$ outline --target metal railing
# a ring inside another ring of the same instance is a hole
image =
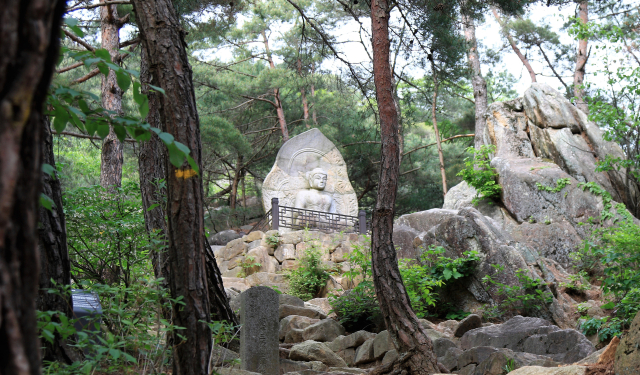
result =
[[[296,230],[308,229],[317,230],[325,232],[335,232],[356,233],[365,234],[369,228],[366,219],[366,212],[360,209],[358,217],[354,216],[310,210],[292,207],[280,206],[278,198],[272,198],[272,207],[258,223],[253,227],[252,231],[259,230],[263,231],[271,229],[276,230],[282,228],[286,228]]]

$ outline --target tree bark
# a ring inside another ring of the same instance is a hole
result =
[[[42,193],[51,198],[55,206],[50,210],[40,206],[39,211],[39,247],[40,265],[39,288],[37,303],[37,309],[41,311],[57,311],[71,318],[73,313],[71,296],[63,293],[59,294],[49,293],[48,289],[57,289],[62,291],[62,287],[70,285],[70,262],[68,253],[65,218],[62,202],[62,191],[59,177],[42,173]],[[56,332],[53,344],[43,340],[43,361],[55,361],[68,364],[82,360],[82,355],[75,348],[71,347]],[[49,121],[42,115],[43,140],[41,153],[43,157],[43,162],[55,167],[52,136]]]
[[[313,100],[312,105],[312,120],[315,126],[318,126],[316,109],[315,104],[316,104],[315,99],[315,86],[313,82],[310,86],[310,90],[312,99]],[[311,71],[312,77],[312,83],[313,81],[315,70],[315,65],[312,65]]]
[[[530,64],[527,58],[525,57],[517,46],[513,38],[508,31],[502,19],[499,15],[496,7],[492,7],[492,11],[496,19],[500,25],[503,31],[513,50],[526,68],[530,75],[532,83],[537,82],[536,78],[536,74]]]
[[[576,61],[576,65],[574,75],[574,94],[576,98],[576,107],[581,110],[586,114],[589,114],[588,105],[584,99],[584,91],[583,87],[586,70],[586,65],[588,57],[587,46],[588,48],[588,39],[579,39]],[[579,17],[582,23],[584,24],[588,23],[588,1],[581,1],[579,5]]]
[[[232,183],[230,197],[230,201],[229,208],[235,210],[237,205],[238,189],[239,184],[242,174],[242,161],[243,159],[241,155],[238,155],[236,162],[236,167],[234,173],[234,177]]]
[[[437,78],[437,74],[435,70],[435,65],[432,60],[432,66],[434,86],[434,90],[432,104],[432,124],[433,124],[436,141],[438,151],[443,191],[443,196],[446,195],[448,189],[447,188],[446,174],[443,154],[437,121],[436,113],[438,92],[439,84]]]
[[[169,265],[170,272],[167,277],[173,299],[181,298],[182,305],[176,304],[173,308],[174,325],[186,328],[180,332],[184,340],[174,333],[173,375],[194,374],[208,375],[208,363],[211,346],[211,333],[206,322],[211,321],[205,257],[206,252],[203,209],[204,205],[202,179],[200,175],[195,175],[186,161],[180,168],[175,168],[164,156],[167,173],[167,199],[166,212],[168,220],[167,232]],[[191,155],[197,164],[201,165],[200,127],[192,79],[192,71],[188,61],[184,36],[185,32],[182,28],[176,11],[171,0],[132,0],[143,45],[147,50],[149,71],[167,96],[158,96],[159,106],[159,117],[165,131],[173,135],[176,141],[183,143],[191,150]]]
[[[309,118],[309,110],[308,103],[306,95],[305,88],[303,87],[302,86],[300,90],[303,109],[303,117],[304,123],[306,128],[309,128],[308,120]],[[302,64],[300,59],[298,59],[297,62],[297,68],[299,77],[302,78]]]
[[[166,248],[166,236],[167,228],[165,216],[166,198],[166,183],[165,146],[155,132],[151,132],[151,137],[149,141],[141,142],[138,161],[139,167],[140,185],[146,229],[149,234],[157,243],[151,257],[155,278],[163,278],[161,284],[164,288],[169,288],[167,280],[170,271]],[[160,116],[161,103],[159,98],[160,94],[150,89],[150,84],[158,87],[159,83],[152,75],[149,69],[149,58],[147,49],[145,45],[141,49],[141,64],[140,75],[143,94],[147,95],[149,102],[149,111],[145,120],[153,127],[163,129]]]
[[[431,341],[420,325],[413,311],[399,272],[396,253],[392,239],[394,211],[399,171],[399,160],[398,117],[394,101],[389,53],[390,45],[388,28],[389,24],[389,5],[387,0],[371,0],[373,61],[374,77],[381,129],[382,152],[380,173],[376,205],[373,213],[372,238],[372,269],[377,298],[388,330],[398,349],[401,358],[396,365],[411,374],[430,374],[439,372]]]
[[[469,65],[472,71],[472,84],[474,92],[475,112],[475,131],[474,145],[477,150],[484,144],[483,135],[486,124],[485,116],[488,105],[487,85],[482,75],[480,62],[478,52],[474,20],[466,15],[462,15],[465,37],[468,49],[467,53]]]
[[[274,88],[274,101],[276,105],[276,109],[277,115],[281,130],[283,138],[283,142],[289,141],[289,134],[285,116],[284,113],[282,103],[280,97],[280,93],[279,88]],[[265,49],[270,66],[271,70],[275,68],[275,66],[270,50],[267,37],[264,29],[261,33],[265,47]]]
[[[0,137],[2,144],[0,151],[0,374],[40,374],[40,350],[35,313],[38,290],[39,259],[37,237],[38,204],[41,180],[41,150],[43,105],[58,56],[61,18],[65,8],[65,1],[50,0],[4,2],[0,16],[0,34],[2,38],[0,50]]]
[[[120,187],[122,178],[123,154],[123,145],[118,139],[111,127],[109,134],[103,141],[101,153],[101,168],[100,185],[111,191],[116,187]],[[119,37],[119,30],[122,25],[117,15],[117,5],[100,6],[101,28],[101,46],[109,52],[112,61],[117,64],[120,59],[118,50],[120,42]],[[116,75],[114,71],[110,70],[107,77],[102,76],[101,91],[101,99],[103,108],[118,113],[122,113],[122,100],[123,92],[117,84]]]

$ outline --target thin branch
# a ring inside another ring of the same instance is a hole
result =
[[[72,33],[68,31],[63,29],[63,31],[70,39],[86,48],[88,50],[92,52],[95,52],[95,48],[90,45],[86,42]]]
[[[570,90],[568,86],[564,81],[561,76],[555,69],[553,65],[541,46],[541,44],[537,44],[537,45],[543,56],[545,60],[551,69],[554,74],[560,81],[568,92],[570,92]]]
[[[252,99],[254,100],[266,102],[270,104],[276,108],[278,108],[278,106],[274,102],[267,99],[256,97],[252,97],[244,95],[238,95],[246,99]]]
[[[71,65],[64,68],[62,68],[56,71],[56,73],[60,74],[74,69],[84,65],[84,63],[82,62],[78,62],[76,63]]]
[[[464,134],[462,135],[458,135],[441,140],[441,143],[449,141],[460,138],[473,137],[475,137],[475,134]],[[438,144],[436,143],[432,143],[430,144],[429,144],[417,147],[403,154],[403,157],[421,149],[429,147]]]
[[[62,132],[52,131],[52,134],[57,135],[65,135],[74,137],[78,138],[96,140],[102,140],[102,138],[98,136],[90,136],[86,134],[82,134],[78,133],[63,131]],[[124,141],[127,142],[136,143],[137,141],[133,139],[129,138],[125,138]]]
[[[70,12],[77,10],[84,9],[91,9],[103,6],[118,4],[131,4],[131,2],[127,0],[111,0],[109,1],[105,1],[100,3],[88,5],[83,5],[70,8],[66,10],[67,13]]]
[[[128,46],[136,44],[140,42],[140,37],[136,37],[136,38],[120,43],[119,48],[124,48]]]
[[[412,169],[408,171],[406,171],[400,174],[399,176],[401,176],[411,173],[420,169],[420,167],[419,167]]]
[[[379,141],[361,141],[359,142],[355,142],[347,144],[342,145],[341,147],[346,147],[354,145],[365,144],[381,144],[381,142]]]
[[[100,74],[100,71],[97,67],[90,72],[88,74],[73,81],[68,85],[72,86],[81,83],[82,83]]]
[[[247,135],[252,134],[259,133],[263,132],[268,131],[278,130],[280,128],[278,127],[273,127],[269,128],[253,131],[248,132],[243,134],[243,135]]]

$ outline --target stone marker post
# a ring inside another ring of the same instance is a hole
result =
[[[261,286],[249,288],[240,295],[241,305],[241,319],[240,352],[241,366],[243,370],[257,372],[263,375],[279,375],[279,296],[272,288]]]

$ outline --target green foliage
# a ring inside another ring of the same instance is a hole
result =
[[[513,358],[509,358],[504,366],[503,365],[504,374],[507,374],[516,369],[517,365]]]
[[[85,329],[100,332],[96,335],[88,335],[86,331],[77,331],[74,325],[75,319],[70,319],[60,312],[54,311],[38,312],[38,329],[41,338],[51,342],[55,334],[70,341],[72,345],[91,354],[84,361],[66,365],[59,363],[45,363],[43,369],[45,374],[89,374],[95,372],[111,373],[124,371],[132,365],[155,367],[160,373],[167,365],[171,348],[164,346],[169,334],[181,329],[163,318],[163,312],[171,309],[173,305],[182,303],[170,298],[169,291],[161,287],[159,280],[141,282],[129,287],[113,286],[83,282],[81,286],[87,291],[96,293],[100,298],[103,311],[101,324],[89,318],[89,322]],[[58,288],[51,293],[61,293]]]
[[[278,246],[281,240],[280,237],[279,233],[275,233],[268,236],[266,236],[265,241],[267,244],[273,247],[274,247]]]
[[[546,284],[543,279],[529,277],[529,271],[522,269],[518,269],[515,273],[519,283],[514,285],[505,284],[496,280],[490,275],[485,276],[482,281],[496,287],[498,295],[504,298],[502,302],[485,310],[485,316],[490,317],[497,317],[515,313],[531,315],[542,309],[542,307],[552,302],[553,298],[552,294],[548,289]],[[505,267],[501,265],[491,265],[496,269],[497,273],[502,273]]]
[[[437,296],[432,293],[433,289],[443,285],[444,281],[433,278],[429,272],[429,268],[413,261],[414,260],[401,259],[398,264],[404,285],[410,300],[411,304],[413,310],[419,318],[425,318],[428,314],[428,308],[435,306]]]
[[[254,256],[245,256],[243,260],[240,262],[239,266],[240,266],[242,270],[239,274],[238,277],[245,277],[251,274],[254,269],[258,267],[262,267],[260,263],[256,261]]]
[[[323,264],[322,259],[324,251],[318,241],[305,241],[308,246],[304,251],[302,255],[298,260],[300,268],[290,271],[287,275],[289,286],[289,294],[296,296],[306,301],[315,298],[322,287],[326,286],[326,282],[329,278],[329,269]]]
[[[555,187],[551,187],[544,185],[540,183],[536,183],[536,188],[537,186],[538,190],[544,191],[552,193],[557,193],[561,191],[566,186],[571,184],[570,179],[571,178],[559,178],[559,179],[555,181]]]
[[[466,251],[463,257],[452,259],[443,255],[446,250],[442,247],[431,246],[422,252],[420,262],[408,259],[399,259],[399,269],[414,311],[418,317],[423,318],[428,316],[435,310],[444,311],[448,316],[461,315],[459,311],[447,311],[444,305],[435,309],[439,294],[433,291],[437,288],[441,289],[449,282],[471,275],[479,258],[479,253],[475,251]]]
[[[151,238],[147,235],[142,208],[140,189],[136,183],[128,182],[111,194],[100,186],[81,187],[64,192],[63,201],[66,213],[67,233],[73,280],[78,283],[83,279],[98,284],[132,286],[137,282],[148,277],[151,267],[149,254],[153,251],[164,251],[164,242],[159,238]]]
[[[490,166],[490,154],[495,153],[496,149],[494,145],[482,145],[479,151],[471,146],[466,150],[474,156],[465,159],[465,168],[458,173],[468,184],[477,190],[477,196],[472,199],[475,206],[484,198],[496,199],[499,198],[502,188],[497,182],[498,175],[495,169]]]
[[[558,286],[565,288],[569,293],[580,294],[584,294],[585,291],[590,289],[590,285],[587,279],[587,273],[584,271],[579,272],[579,273],[568,276],[568,282],[560,282]]]
[[[367,247],[361,243],[357,242],[352,244],[351,252],[346,255],[346,262],[350,269],[342,275],[349,280],[350,285],[354,285],[358,281],[359,281],[355,287],[339,296],[328,296],[329,302],[332,307],[332,312],[335,312],[339,319],[341,324],[348,330],[354,332],[358,330],[365,329],[371,330],[377,320],[382,316],[379,307],[376,297],[372,276],[371,253]],[[365,237],[365,243],[369,243],[369,239]]]
[[[625,322],[618,318],[603,317],[605,318],[591,318],[583,321],[579,324],[579,328],[584,335],[588,336],[597,334],[600,342],[607,342],[616,336],[620,336],[623,332]]]

